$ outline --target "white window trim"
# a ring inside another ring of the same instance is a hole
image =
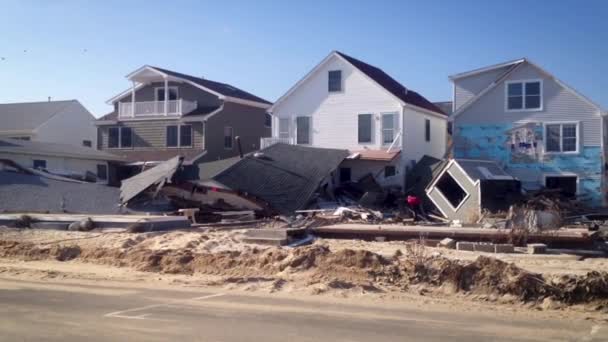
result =
[[[234,130],[232,126],[224,126],[223,137],[223,146],[225,150],[233,150],[234,148]],[[225,143],[227,135],[226,134],[226,128],[230,128],[231,146],[227,148]]]
[[[154,88],[154,92],[155,102],[158,102],[158,90],[160,89],[164,90],[165,89],[164,85],[163,87],[156,87]],[[176,93],[176,100],[180,99],[179,98],[179,90],[178,86],[170,86],[169,85],[168,90],[174,89]],[[173,101],[175,100],[170,100],[169,98],[169,101]]]
[[[466,189],[458,180],[452,173],[451,170],[447,169],[439,178],[438,176],[438,180],[446,174],[444,173],[448,173],[461,188],[466,194],[466,195],[457,207],[454,207],[451,203],[439,188],[435,187],[435,188],[440,195],[454,212],[457,212],[464,204],[470,196],[470,194]]]
[[[279,118],[278,126],[277,128],[278,134],[278,138],[282,139],[281,134],[287,134],[287,139],[291,138],[291,121],[293,120],[289,117],[287,118]],[[281,121],[286,122],[287,122],[287,124],[286,131],[282,131],[281,128]]]
[[[333,69],[327,71],[327,90],[328,94],[339,94],[344,93],[344,71],[341,69]],[[340,71],[340,90],[338,91],[330,91],[329,88],[329,74],[330,72],[334,72],[336,71]]]
[[[543,146],[544,154],[566,154],[575,155],[580,153],[580,133],[581,135],[580,126],[580,121],[557,121],[553,122],[547,121],[549,122],[543,122]],[[567,125],[570,124],[576,124],[576,151],[563,151],[563,125]],[[547,142],[548,144],[547,135],[547,125],[560,125],[560,151],[547,151]]]
[[[313,137],[312,116],[307,115],[309,116],[296,116],[295,119],[295,145],[307,146],[311,146],[312,144]],[[305,117],[308,118],[309,128],[309,133],[308,131],[309,136],[308,143],[304,144],[302,144],[298,143],[298,130],[297,119],[301,117]]]
[[[265,113],[264,120],[264,126],[267,128],[272,128],[273,118],[273,116],[271,114],[267,113]],[[267,125],[266,121],[267,117],[270,117],[270,125]]]
[[[124,126],[112,126],[108,128],[107,148],[115,150],[116,149],[133,149],[133,129],[132,127]],[[131,133],[131,146],[125,147],[122,146],[122,128],[129,128]],[[118,130],[118,146],[116,147],[111,147],[109,146],[110,132],[109,134],[111,128],[117,128]]]
[[[193,146],[193,142],[194,138],[193,129],[191,124],[177,124],[173,125],[169,125],[165,126],[165,147],[169,149],[186,148],[192,148]],[[175,146],[168,146],[167,143],[167,128],[171,126],[177,126],[177,145]],[[191,136],[191,140],[190,145],[181,145],[181,130],[183,126],[190,126]]]
[[[542,174],[543,183],[543,187],[545,187],[546,189],[547,183],[547,178],[550,177],[576,177],[576,194],[577,196],[581,194],[580,189],[580,177],[578,174],[570,172],[563,172],[559,173],[546,173]]]
[[[358,113],[357,116],[357,143],[360,145],[373,145],[374,143],[374,119],[375,115],[371,112],[367,113],[363,112],[364,113]],[[359,126],[359,116],[361,115],[370,115],[371,120],[370,121],[370,141],[368,142],[363,142],[359,141],[359,136],[358,132]]]
[[[544,88],[544,84],[543,79],[526,79],[522,80],[511,80],[505,82],[505,87],[504,94],[505,92],[504,106],[505,112],[532,112],[543,111],[544,107],[544,94],[543,96]],[[538,82],[540,83],[540,108],[533,108],[529,109],[525,108],[526,104],[526,98],[525,83]],[[522,84],[522,109],[509,109],[508,106],[508,98],[509,100],[508,89],[510,84]]]
[[[380,113],[380,137],[381,145],[384,146],[388,146],[392,144],[395,140],[396,139],[399,132],[399,128],[400,122],[398,122],[399,119],[398,112],[382,112],[384,113]],[[383,117],[386,115],[393,115],[393,138],[391,142],[384,142],[383,131],[384,133],[384,122]]]

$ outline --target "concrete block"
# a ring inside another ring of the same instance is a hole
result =
[[[478,243],[474,244],[474,250],[479,252],[494,253],[495,251],[495,245],[491,243]]]
[[[456,248],[457,250],[468,251],[474,251],[475,249],[475,243],[471,242],[457,242],[456,244]]]
[[[495,253],[514,253],[514,245],[512,244],[495,244]]]
[[[440,247],[442,247],[450,249],[454,249],[456,246],[456,241],[450,238],[444,238],[439,242],[437,246]]]
[[[540,243],[536,243],[534,244],[527,244],[528,251],[527,249],[528,254],[545,254],[547,251],[547,245],[545,244]]]

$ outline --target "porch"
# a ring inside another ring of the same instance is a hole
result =
[[[119,118],[131,118],[157,116],[181,116],[189,113],[193,111],[197,108],[197,102],[178,99],[179,100],[157,101],[129,102],[120,102],[118,108]]]

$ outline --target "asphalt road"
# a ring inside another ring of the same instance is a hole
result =
[[[525,317],[499,318],[487,313],[449,313],[398,307],[383,307],[319,301],[313,299],[299,300],[273,296],[251,296],[203,291],[163,290],[70,284],[61,285],[0,279],[0,341],[256,341],[260,342],[283,341],[536,341],[608,341],[607,327],[588,322],[572,322],[565,320],[549,320],[535,321]]]

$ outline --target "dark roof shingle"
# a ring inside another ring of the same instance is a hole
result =
[[[381,69],[371,65],[338,51],[335,51],[338,55],[345,59],[354,66],[392,94],[406,103],[420,107],[439,114],[446,115],[442,110],[418,93],[412,90],[407,88],[387,74]]]

